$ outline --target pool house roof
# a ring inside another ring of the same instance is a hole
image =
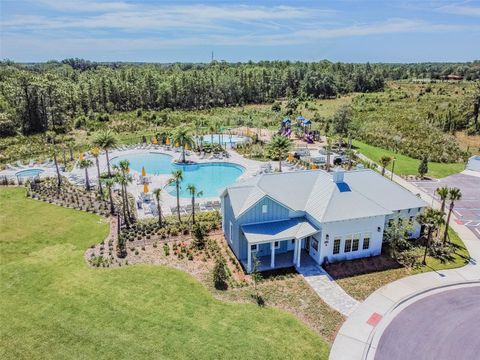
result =
[[[266,195],[286,207],[294,211],[303,211],[307,213],[319,222],[328,222],[392,214],[394,211],[428,206],[424,201],[407,190],[370,169],[349,171],[338,170],[332,173],[319,170],[266,174],[249,179],[229,187],[225,190],[224,195],[228,193],[235,217],[238,218],[252,207]]]

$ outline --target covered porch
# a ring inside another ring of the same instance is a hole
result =
[[[251,272],[253,268],[254,257],[258,260],[257,270],[262,271],[293,266],[300,267],[304,257],[302,253],[309,257],[308,252],[302,251],[304,244],[303,240],[313,235],[320,230],[304,218],[296,218],[287,220],[247,225],[241,227],[247,241],[247,259],[243,262],[247,272]]]

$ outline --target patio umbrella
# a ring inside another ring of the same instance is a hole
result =
[[[146,172],[144,167],[142,166],[141,174],[142,176],[146,176]]]
[[[289,162],[293,161],[293,157],[292,153],[289,152],[288,155],[288,160]]]
[[[177,147],[179,147],[179,143],[177,142],[175,143],[175,147],[179,148]]]
[[[84,156],[83,153],[80,153],[79,160],[82,161],[84,160]]]
[[[171,143],[169,136],[168,138],[167,136],[165,144],[168,145],[172,144]]]
[[[184,148],[186,149],[184,150],[189,150],[190,148],[188,143],[186,144],[185,144]]]
[[[144,183],[143,193],[144,191],[144,193],[148,193],[149,189],[148,187],[148,183]]]
[[[158,145],[158,141],[156,137],[153,137],[152,139],[152,143],[156,145],[157,143]]]

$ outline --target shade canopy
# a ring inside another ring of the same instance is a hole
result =
[[[288,118],[284,118],[282,121],[284,124],[289,123],[291,123],[291,120]]]
[[[143,191],[144,193],[148,193],[149,189],[148,187],[148,183],[144,183],[144,187]]]
[[[303,121],[306,119],[302,116],[299,116],[295,119],[298,121]]]
[[[304,125],[311,125],[311,120],[307,119],[304,119],[303,122]]]

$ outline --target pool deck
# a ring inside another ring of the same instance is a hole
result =
[[[226,162],[242,166],[245,170],[238,180],[246,179],[256,175],[259,171],[261,166],[268,163],[244,158],[235,151],[228,149],[229,158],[218,159],[216,158],[209,158],[201,159],[196,153],[192,152],[186,158],[191,161],[201,164],[206,163],[222,163]],[[181,152],[166,149],[166,147],[149,145],[151,147],[144,149],[113,150],[109,152],[110,162],[114,158],[120,156],[124,156],[137,154],[158,153],[170,155],[174,159],[179,159],[181,156]],[[152,181],[149,184],[149,193],[158,188],[164,188],[167,184],[171,176],[170,174],[151,175],[147,173],[147,177]],[[176,196],[170,195],[166,189],[162,192],[161,201],[162,211],[164,215],[172,215],[171,208],[176,206]],[[137,184],[141,174],[133,170],[130,172],[133,176],[134,180],[128,187],[128,192],[138,199],[143,190],[143,184]],[[95,184],[98,180],[96,166],[94,165],[88,169],[90,181]],[[82,179],[84,178],[84,170],[76,167],[66,176],[75,176]],[[105,155],[101,154],[99,158],[100,168],[102,172],[107,171],[107,167]],[[201,204],[210,201],[218,201],[220,197],[201,197],[195,201]],[[146,214],[144,209],[137,209],[138,218],[152,217],[154,215]],[[180,198],[180,206],[191,205],[191,198]],[[278,167],[278,162],[270,162],[273,168]]]

